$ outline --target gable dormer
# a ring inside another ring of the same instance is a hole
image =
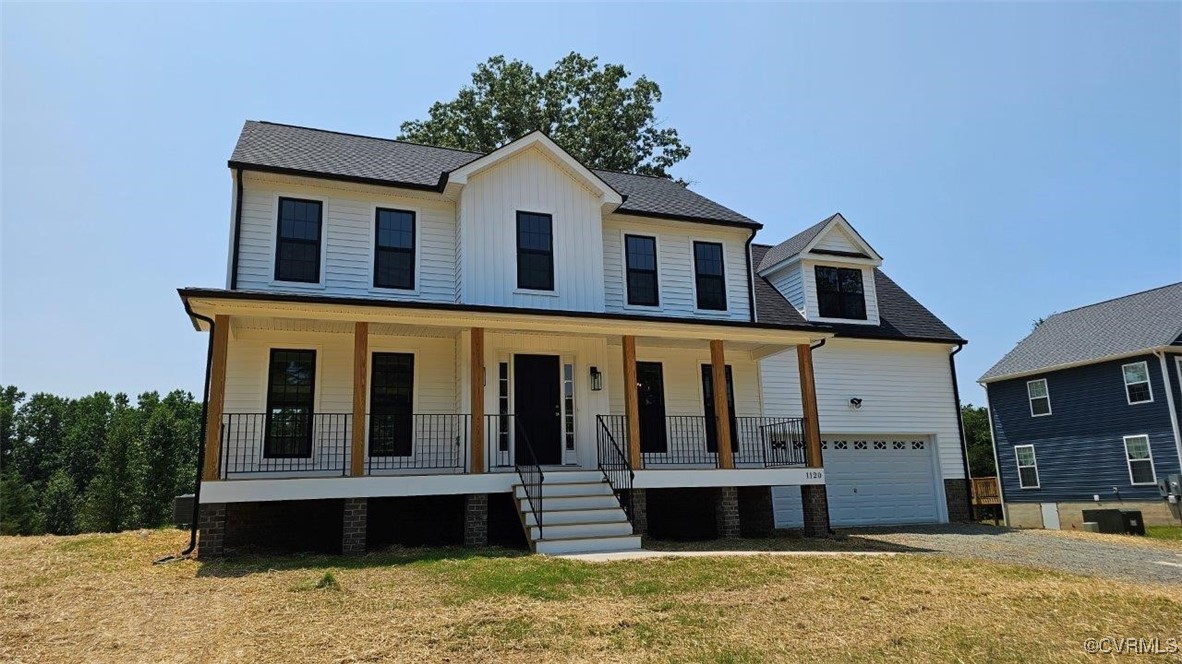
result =
[[[882,258],[839,212],[774,247],[767,252],[757,269],[809,322],[879,325],[877,294],[875,286],[875,269],[881,265]]]

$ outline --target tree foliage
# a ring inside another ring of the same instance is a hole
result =
[[[659,127],[654,108],[663,95],[658,85],[642,75],[627,86],[626,81],[631,75],[621,64],[603,64],[572,51],[547,71],[539,72],[526,62],[497,55],[476,66],[471,85],[462,87],[454,100],[432,104],[427,119],[402,122],[400,139],[434,145],[486,153],[536,130],[544,133],[587,167],[665,177],[670,177],[668,169],[688,156],[691,148],[681,141],[675,128]]]
[[[133,404],[126,395],[100,392],[74,400],[42,393],[28,397],[14,386],[0,386],[0,521],[0,532],[7,534],[69,534],[81,531],[107,531],[164,525],[169,515],[173,496],[193,491],[200,412],[200,406],[188,392],[176,390],[161,398],[157,392],[142,393]]]
[[[962,419],[966,441],[970,472],[973,477],[981,477],[996,476],[995,460],[989,423],[988,410],[984,407],[977,407],[970,404],[962,405]]]

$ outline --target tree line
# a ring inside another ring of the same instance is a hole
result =
[[[0,534],[72,534],[82,532],[108,532],[163,525],[170,520],[173,497],[194,491],[201,405],[190,392],[175,390],[162,397],[156,392],[145,392],[133,402],[126,394],[100,392],[74,399],[41,392],[28,397],[15,386],[1,386],[0,391]]]

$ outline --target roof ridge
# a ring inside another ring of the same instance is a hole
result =
[[[1069,313],[1126,299],[1173,287],[1182,286],[1182,281],[1180,281],[1120,296],[1110,298],[1100,301],[1075,307],[1051,314],[1046,320]]]
[[[481,156],[485,156],[490,153],[485,153],[429,144],[377,136],[312,127],[264,120],[249,120],[247,122],[299,129],[310,131],[372,140],[431,148]]]

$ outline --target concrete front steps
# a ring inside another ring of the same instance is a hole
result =
[[[633,534],[632,526],[609,485],[600,471],[545,471],[541,503],[542,517],[540,530],[537,516],[526,495],[524,487],[519,484],[514,486],[514,494],[531,547],[536,553],[557,554],[640,551],[642,538]]]

